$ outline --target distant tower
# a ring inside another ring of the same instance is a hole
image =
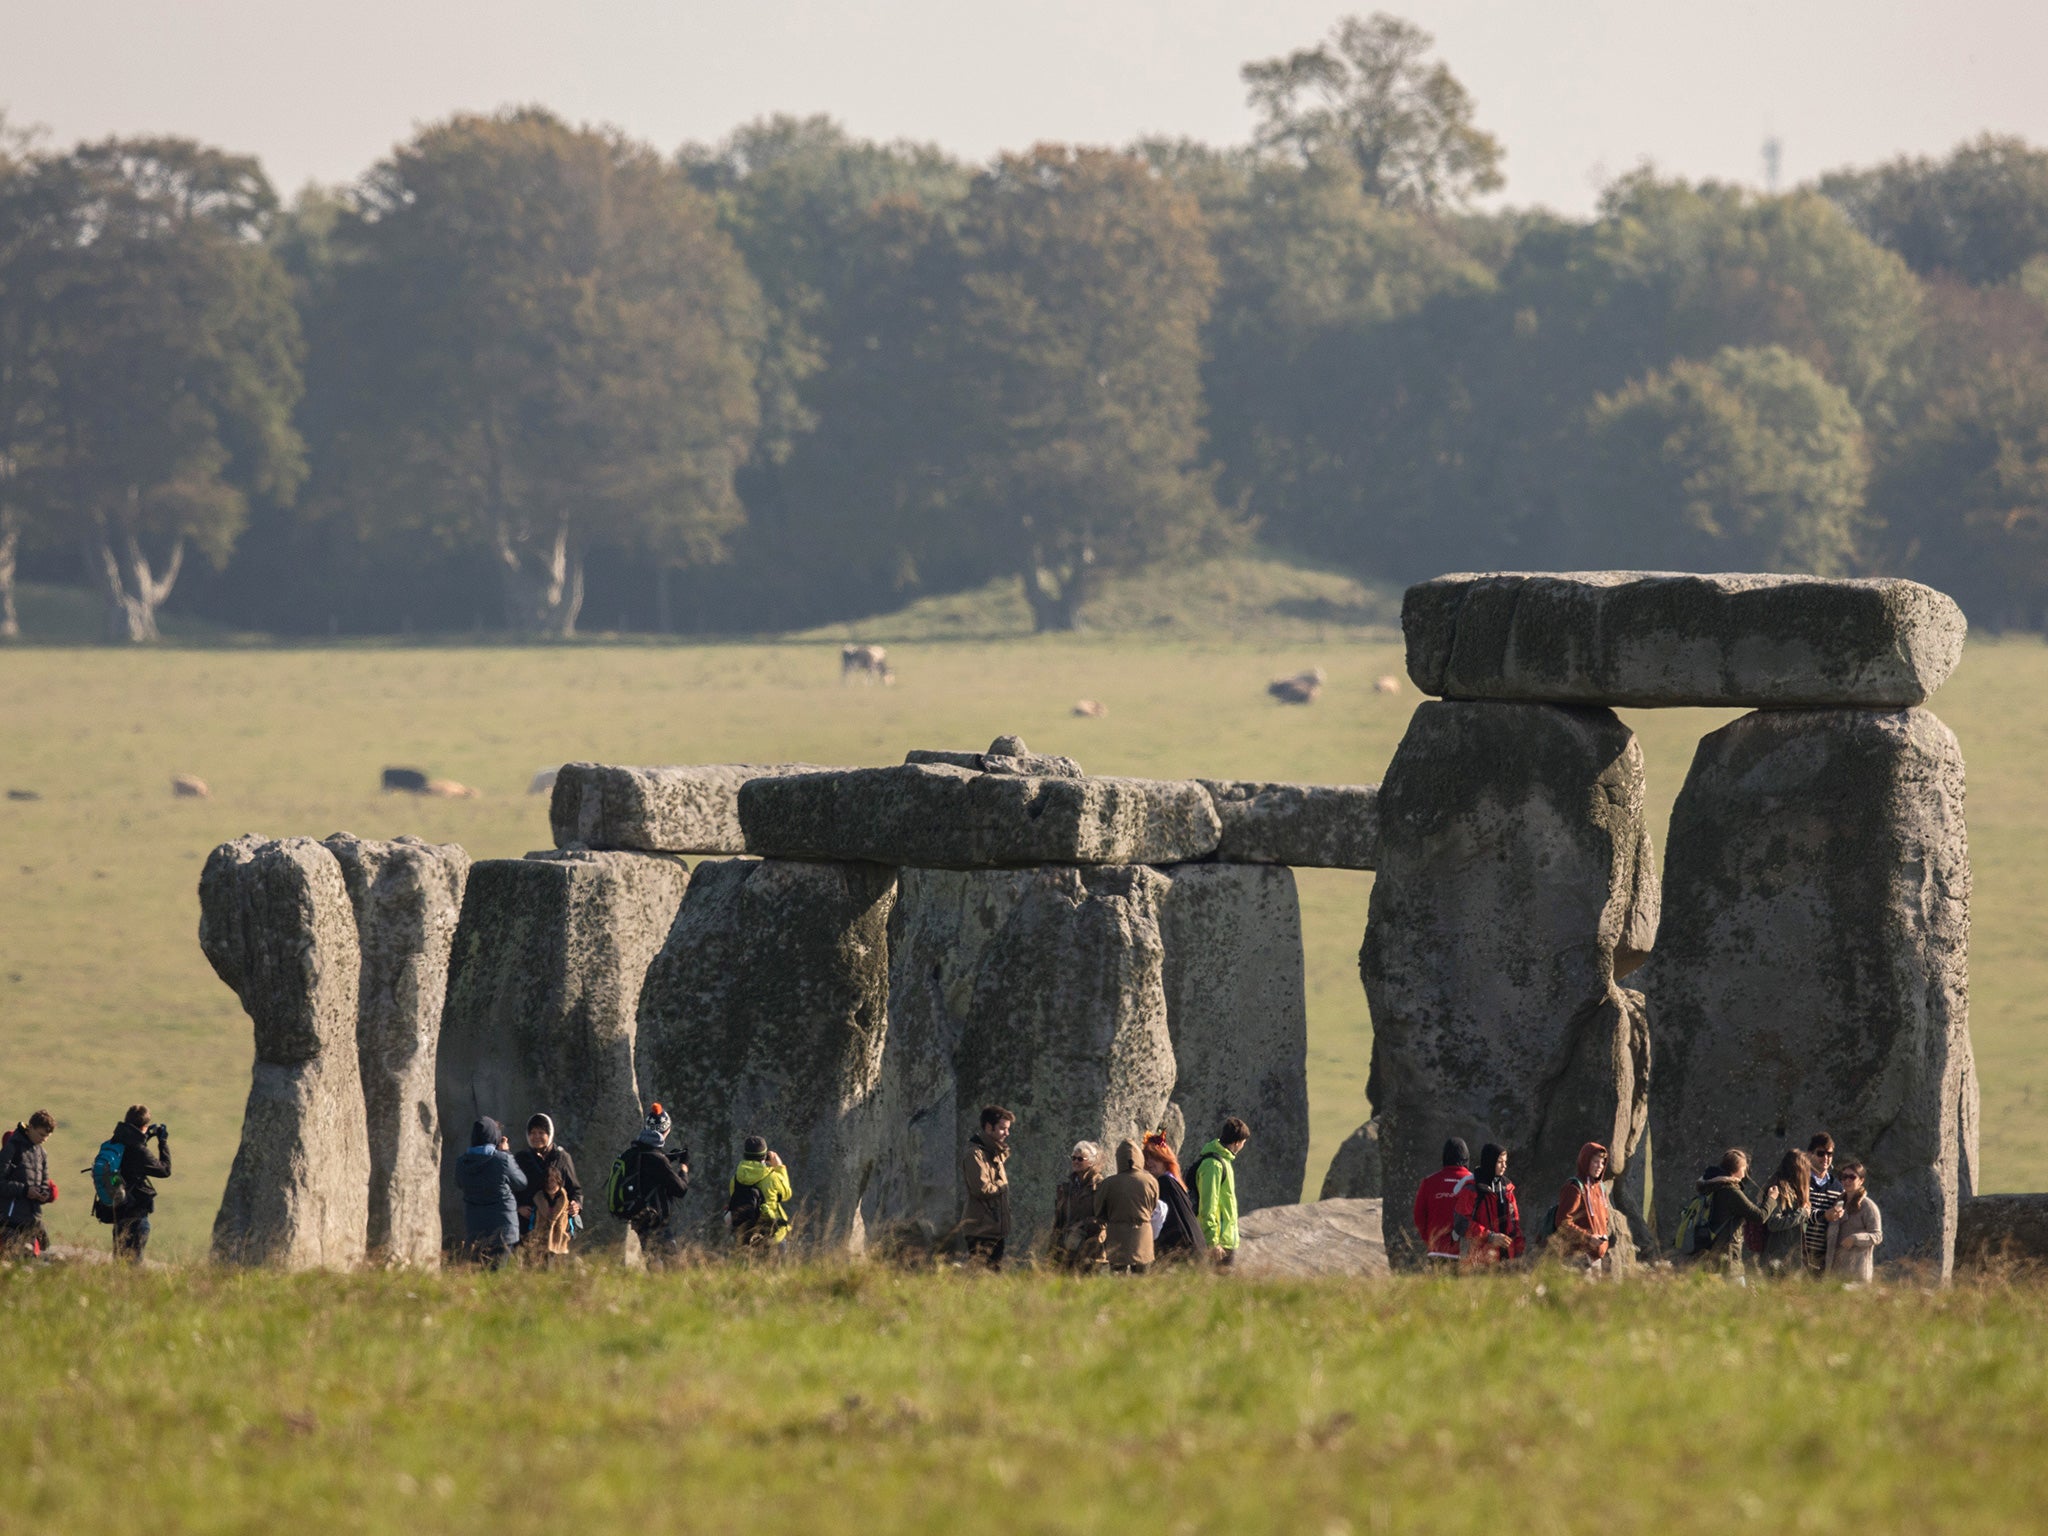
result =
[[[1775,195],[1779,190],[1783,143],[1776,134],[1769,134],[1763,142],[1761,152],[1767,193]]]

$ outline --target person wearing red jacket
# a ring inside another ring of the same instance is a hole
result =
[[[1525,1253],[1525,1240],[1514,1184],[1507,1179],[1507,1151],[1491,1142],[1483,1147],[1472,1179],[1458,1199],[1454,1230],[1464,1256],[1462,1270],[1475,1270],[1520,1259]]]
[[[1427,1261],[1433,1265],[1444,1261],[1455,1265],[1459,1258],[1459,1242],[1454,1229],[1460,1200],[1472,1184],[1468,1146],[1461,1138],[1451,1137],[1443,1144],[1441,1168],[1421,1181],[1414,1202],[1414,1223],[1424,1245]]]

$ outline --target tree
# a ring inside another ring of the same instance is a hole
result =
[[[1867,171],[1836,173],[1821,179],[1820,192],[1839,203],[1864,234],[1899,254],[1913,270],[1924,275],[1947,273],[1973,284],[2002,283],[2017,274],[2030,258],[2048,252],[2048,154],[2017,137],[1988,134],[1956,148],[1945,161],[1903,157]]]
[[[1094,577],[1228,538],[1231,524],[1214,501],[1211,475],[1201,464],[1201,334],[1217,279],[1198,206],[1134,155],[1043,145],[1004,158],[976,178],[963,211],[958,268],[943,332],[952,340],[949,380],[960,449],[950,460],[953,531],[1020,578],[1037,629],[1072,629]]]
[[[1606,564],[1700,570],[1741,569],[1843,574],[1856,568],[1870,465],[1860,418],[1845,392],[1787,349],[1725,348],[1706,361],[1682,360],[1595,402],[1591,412],[1595,465],[1590,479],[1589,522]]]
[[[109,639],[140,641],[158,638],[157,612],[177,581],[189,545],[218,565],[232,548],[255,492],[289,500],[304,472],[303,451],[290,417],[300,391],[300,335],[286,280],[261,238],[276,201],[255,162],[178,139],[109,140],[38,160],[7,206],[3,285],[17,308],[15,353],[34,423],[16,457],[17,498],[45,535],[75,540],[107,604]]]
[[[572,128],[545,111],[527,108],[490,117],[459,116],[429,128],[370,172],[333,234],[332,303],[318,333],[338,355],[327,385],[340,397],[321,406],[334,424],[322,495],[368,532],[401,534],[425,527],[451,546],[480,546],[497,563],[508,627],[533,634],[573,635],[582,599],[584,557],[594,542],[630,549],[659,564],[715,561],[742,515],[732,479],[754,442],[760,416],[753,386],[761,339],[760,294],[705,198],[678,167],[616,133]]]
[[[1505,153],[1497,138],[1475,126],[1473,100],[1444,63],[1428,59],[1434,39],[1416,25],[1384,13],[1340,20],[1326,41],[1283,57],[1246,64],[1241,71],[1251,104],[1261,115],[1256,142],[1309,162],[1331,158],[1349,162],[1367,196],[1386,205],[1428,209],[1451,208],[1504,185],[1499,167]]]
[[[20,281],[22,242],[33,238],[37,222],[32,209],[33,188],[32,143],[28,135],[12,129],[0,111],[0,640],[19,638],[14,577],[27,513],[19,502],[16,481],[21,456],[36,424],[36,392],[28,346],[33,317],[32,292]]]

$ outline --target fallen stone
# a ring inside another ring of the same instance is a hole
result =
[[[1384,1190],[1379,1145],[1379,1126],[1375,1120],[1368,1120],[1341,1143],[1326,1173],[1319,1198],[1323,1202],[1342,1199],[1380,1198]]]
[[[267,840],[245,837],[215,848],[200,877],[200,944],[216,973],[237,994],[254,1027],[255,1061],[240,1139],[213,1229],[212,1254],[218,1262],[298,1268],[349,1268],[365,1259],[370,1161],[361,1125],[364,1103],[356,1043],[360,962],[356,927],[340,865],[326,848],[311,839]]]
[[[1151,868],[1046,868],[1010,871],[903,870],[891,940],[890,1031],[871,1123],[875,1160],[861,1208],[869,1232],[923,1219],[945,1233],[961,1210],[958,1159],[985,1103],[1000,1103],[1016,1113],[1010,1168],[1013,1217],[1011,1252],[1026,1256],[1050,1225],[1056,1184],[1066,1176],[1070,1147],[1083,1138],[1108,1146],[1158,1127],[1174,1081],[1158,912],[1167,881]]]
[[[366,1118],[369,1165],[368,1249],[387,1263],[438,1266],[443,1248],[439,1192],[441,1148],[435,1085],[436,1061],[450,956],[470,864],[468,853],[457,845],[430,845],[406,836],[389,842],[358,839],[344,832],[323,841],[340,866],[352,907],[361,957],[356,1039]]]
[[[906,755],[905,764],[941,764],[975,771],[1020,776],[1083,778],[1084,774],[1079,764],[1070,757],[1031,753],[1018,736],[998,736],[985,753],[916,749]]]
[[[2037,1264],[2048,1262],[2048,1194],[2022,1193],[1977,1196],[1960,1201],[1955,1249],[1956,1268],[1991,1268],[2003,1264]],[[1889,1206],[1879,1200],[1889,1230]]]
[[[1975,1093],[1967,1026],[1968,861],[1962,756],[1952,732],[1928,711],[1918,711],[1776,710],[1746,715],[1701,741],[1674,810],[1667,861],[1667,920],[1642,984],[1650,998],[1658,1049],[1652,1108],[1658,1229],[1668,1234],[1700,1168],[1729,1146],[1748,1147],[1766,1175],[1784,1149],[1826,1129],[1843,1157],[1863,1159],[1886,1222],[1879,1262],[1915,1256],[1949,1268],[1966,1162],[1974,1167]]]
[[[549,1113],[585,1187],[585,1243],[607,1246],[623,1243],[625,1226],[597,1209],[612,1160],[641,1129],[643,1110],[635,1064],[636,1016],[643,980],[677,913],[688,879],[684,862],[670,856],[609,851],[537,853],[520,860],[479,861],[470,871],[450,964],[436,1079],[442,1157],[440,1182],[444,1231],[452,1239],[461,1233],[461,1203],[451,1169],[479,1115],[499,1119],[517,1148],[531,1113]]]
[[[1221,827],[1207,793],[1194,781],[1013,776],[937,764],[907,764],[899,767],[818,772],[746,782],[739,792],[739,811],[749,851],[772,857],[868,861],[909,867],[965,869],[1052,864],[1164,864],[1201,858],[1216,849]]]
[[[1221,828],[1216,860],[1227,863],[1256,863],[1371,870],[1377,861],[1379,785],[1323,785],[1201,780],[1217,811]]]
[[[1382,1236],[1383,1216],[1382,1201],[1376,1198],[1324,1199],[1314,1203],[1272,1206],[1247,1214],[1240,1222],[1240,1247],[1232,1268],[1240,1275],[1266,1277],[1348,1276],[1382,1278],[1389,1274],[1387,1252]]]
[[[556,772],[550,808],[551,828],[558,848],[574,846],[597,850],[733,855],[748,853],[736,808],[740,786],[756,777],[826,771],[809,764],[758,765],[726,764],[640,768],[581,762],[562,765]]]
[[[1955,603],[1937,590],[1896,578],[1838,579],[1785,575],[1696,575],[1620,572],[1552,574],[1499,573],[1445,576],[1408,588],[1402,608],[1409,674],[1423,692],[1442,696],[1641,706],[1747,706],[1843,705],[1897,708],[1921,703],[1944,682],[1960,659],[1966,623]]]
[[[1617,1173],[1625,1168],[1646,1123],[1649,1039],[1642,997],[1615,984],[1649,949],[1657,928],[1657,873],[1644,820],[1642,754],[1634,735],[1608,710],[1535,704],[1425,703],[1417,709],[1388,769],[1380,798],[1381,850],[1360,962],[1375,1032],[1368,1095],[1379,1125],[1389,1253],[1400,1263],[1417,1256],[1406,1201],[1452,1134],[1466,1138],[1474,1154],[1488,1141],[1507,1147],[1525,1205],[1540,1213],[1572,1174],[1581,1144],[1595,1140],[1609,1147]]]
[[[1187,1167],[1229,1115],[1244,1119],[1253,1138],[1235,1167],[1240,1211],[1301,1200],[1309,1146],[1306,1006],[1299,904],[1292,870],[1261,865],[1189,864],[1168,867],[1158,908],[1168,1029],[1176,1067],[1172,1099],[1184,1122],[1181,1162]]]
[[[721,1193],[748,1135],[762,1135],[788,1166],[795,1192],[792,1240],[834,1246],[848,1244],[870,1162],[863,1113],[878,1083],[887,1028],[890,915],[896,891],[895,871],[872,864],[765,861],[709,861],[696,867],[666,943],[649,969],[639,1002],[638,1065],[643,1096],[663,1103],[675,1120],[675,1135],[694,1151],[703,1185]],[[722,1199],[702,1202],[694,1215],[707,1236],[718,1236]]]

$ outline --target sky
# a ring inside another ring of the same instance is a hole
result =
[[[770,113],[829,114],[861,137],[928,140],[973,160],[1047,139],[1116,145],[1152,134],[1241,143],[1251,131],[1238,66],[1318,41],[1346,9],[1332,0],[490,0],[0,0],[0,106],[15,125],[39,125],[56,144],[113,134],[177,133],[258,155],[279,187],[352,180],[417,126],[453,112],[538,102],[574,120],[610,123],[668,150]],[[1762,184],[1766,138],[1781,143],[1783,183],[1903,154],[1938,154],[1986,130],[2048,142],[2048,7],[2037,0],[1708,0],[1397,0],[1388,7],[1435,33],[1440,55],[1475,96],[1479,122],[1507,146],[1505,202],[1585,213],[1605,182],[1647,160],[1669,174]]]

